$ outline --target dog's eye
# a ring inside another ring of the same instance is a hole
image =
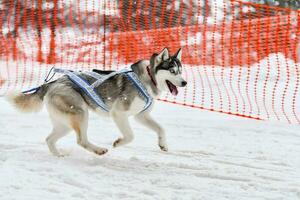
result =
[[[174,69],[170,69],[169,71],[174,74],[175,72],[175,70]]]

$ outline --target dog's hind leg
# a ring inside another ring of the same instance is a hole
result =
[[[91,152],[93,152],[99,155],[103,155],[104,154],[108,151],[106,148],[102,148],[95,145],[89,142],[87,136],[88,118],[88,112],[87,110],[84,114],[84,116],[82,117],[75,116],[71,118],[71,125],[75,132],[76,132],[77,140],[78,145],[79,145],[87,150]]]
[[[130,143],[134,138],[133,132],[129,124],[128,117],[122,113],[117,112],[113,112],[112,115],[111,115],[119,130],[122,133],[123,137],[116,140],[113,144],[114,147],[117,147]]]
[[[47,138],[46,141],[49,149],[52,154],[56,156],[65,156],[59,152],[56,147],[56,145],[55,145],[58,140],[66,135],[70,132],[70,128],[62,124],[53,122],[53,129],[51,133]]]
[[[135,118],[136,120],[146,127],[152,130],[157,133],[158,137],[158,144],[161,150],[164,151],[168,151],[168,147],[167,146],[165,132],[163,128],[155,121],[154,120],[149,114],[150,113],[142,113],[135,116]]]

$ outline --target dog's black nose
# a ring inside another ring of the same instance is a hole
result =
[[[186,81],[182,81],[181,86],[183,87],[187,85],[187,82]]]

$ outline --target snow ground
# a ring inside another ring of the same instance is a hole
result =
[[[57,145],[70,155],[59,159],[50,154],[44,141],[51,128],[46,111],[35,114],[18,114],[2,97],[0,100],[0,200],[37,200],[42,199],[47,200],[58,199],[62,200],[125,199],[188,199],[215,200],[274,199],[295,200],[300,199],[300,127],[291,125],[251,120],[158,102],[152,115],[165,127],[168,136],[169,152],[165,153],[160,151],[156,144],[156,138],[154,134],[133,122],[136,137],[133,143],[116,149],[111,149],[111,144],[120,135],[111,120],[107,118],[101,118],[93,114],[90,118],[89,135],[91,141],[98,145],[109,148],[109,152],[103,156],[94,155],[82,149],[76,145],[74,134],[70,134]]]

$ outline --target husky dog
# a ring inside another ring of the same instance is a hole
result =
[[[89,142],[87,136],[88,120],[89,110],[93,111],[101,115],[111,116],[122,135],[122,136],[113,143],[114,148],[127,144],[133,140],[134,136],[128,120],[129,116],[134,116],[137,121],[157,133],[158,137],[158,144],[161,150],[166,151],[168,150],[165,133],[164,129],[150,116],[153,104],[145,111],[141,112],[145,106],[145,102],[131,81],[126,78],[123,74],[118,74],[113,76],[97,87],[95,89],[98,94],[109,108],[109,112],[104,111],[96,105],[92,99],[66,76],[63,76],[52,82],[44,84],[35,92],[30,94],[16,93],[8,95],[9,101],[19,110],[23,112],[31,112],[41,110],[44,101],[47,108],[53,127],[51,134],[46,139],[49,149],[55,156],[63,156],[56,147],[56,142],[71,131],[75,131],[78,145],[86,149],[99,155],[105,154],[108,149],[99,147]],[[177,87],[184,87],[187,83],[182,77],[182,71],[181,58],[182,52],[180,48],[175,55],[170,56],[167,47],[158,54],[153,54],[150,60],[141,60],[131,66],[132,69],[153,99],[157,98],[162,91],[170,91],[174,96],[178,94]],[[97,80],[86,74],[82,73],[86,80],[91,84]],[[114,71],[109,71],[93,70],[101,75],[106,75]]]

